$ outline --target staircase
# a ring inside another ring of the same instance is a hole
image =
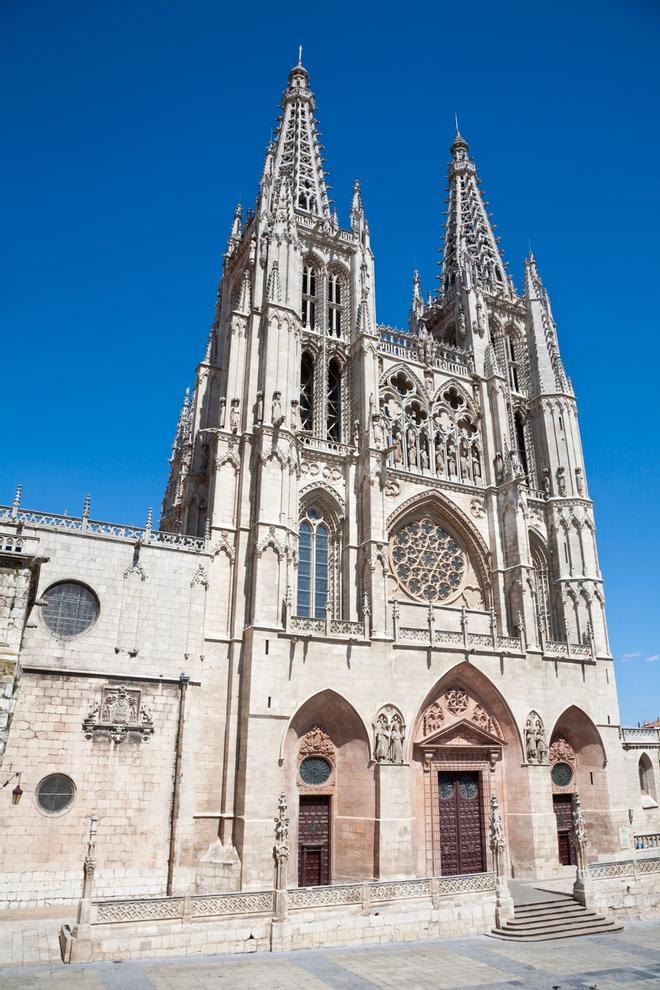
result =
[[[488,937],[518,941],[541,941],[574,937],[583,935],[609,933],[620,931],[623,926],[592,910],[587,909],[572,898],[567,896],[556,897],[515,905],[513,919],[507,922],[500,928],[494,928]]]

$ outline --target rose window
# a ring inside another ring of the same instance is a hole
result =
[[[466,573],[466,559],[462,549],[449,533],[429,518],[423,518],[405,524],[394,535],[391,553],[393,570],[400,584],[412,597],[428,601],[444,601],[454,596],[460,587]]]

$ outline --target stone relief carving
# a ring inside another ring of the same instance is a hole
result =
[[[229,420],[230,429],[233,434],[237,433],[240,425],[240,399],[232,399]]]
[[[561,762],[568,763],[575,771],[577,764],[577,756],[572,746],[565,738],[560,736],[555,739],[552,743],[549,750],[549,761],[551,765]]]
[[[400,711],[394,705],[383,705],[379,711],[373,723],[374,735],[374,761],[381,763],[404,764],[403,744],[405,739],[405,723]]]
[[[531,711],[527,718],[525,726],[525,750],[528,763],[536,764],[547,764],[549,754],[544,725],[542,720],[536,711]]]
[[[435,700],[428,706],[423,714],[421,727],[422,738],[426,738],[445,728],[450,728],[452,724],[465,720],[473,723],[476,727],[489,734],[498,738],[502,739],[502,732],[497,721],[487,709],[468,694],[462,687],[450,686],[441,697]]]
[[[153,718],[150,709],[142,703],[142,693],[140,689],[129,688],[124,684],[103,688],[101,700],[92,703],[82,726],[86,738],[91,739],[97,736],[108,737],[116,744],[122,742],[129,734],[139,739],[147,741],[154,732]]]
[[[300,740],[298,753],[300,762],[305,758],[312,755],[325,757],[334,767],[335,759],[335,748],[329,736],[320,725],[316,724]]]

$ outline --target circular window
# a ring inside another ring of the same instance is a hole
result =
[[[36,798],[39,808],[46,813],[55,814],[64,812],[72,803],[75,795],[75,786],[71,778],[64,774],[56,773],[46,776],[39,784],[36,791]]]
[[[552,768],[551,773],[551,777],[554,784],[559,787],[567,787],[571,782],[573,778],[573,771],[570,765],[563,762],[555,764]]]
[[[300,765],[299,771],[301,779],[305,784],[316,786],[326,783],[330,776],[332,771],[331,765],[324,758],[311,756],[304,759]]]
[[[439,794],[441,800],[450,800],[454,795],[454,780],[451,774],[443,772],[439,773]]]
[[[66,581],[51,586],[42,596],[45,602],[42,613],[44,621],[51,632],[60,637],[67,638],[76,636],[88,629],[95,621],[99,613],[98,599],[88,587],[78,582]]]
[[[394,534],[391,550],[392,568],[401,585],[412,597],[428,601],[442,601],[455,597],[459,590],[466,573],[466,558],[461,548],[449,533],[427,517],[407,523]]]

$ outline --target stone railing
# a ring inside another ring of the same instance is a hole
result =
[[[355,448],[347,444],[337,441],[312,436],[305,434],[299,434],[300,439],[304,447],[316,451],[344,456],[355,452]]]
[[[525,653],[525,643],[524,636],[504,636],[497,633],[494,613],[475,612],[462,607],[456,619],[455,609],[437,611],[429,607],[426,627],[402,626],[399,621],[400,612],[399,603],[395,601],[392,608],[392,625],[395,643],[401,645],[409,643],[422,644],[429,648],[446,647],[450,649],[475,650],[482,652],[512,653],[521,654]],[[483,629],[485,625],[490,627],[490,633],[479,632],[470,630],[470,625],[475,623]],[[454,624],[460,623],[460,630],[441,628],[437,625]],[[452,618],[447,618],[447,612],[454,613]]]
[[[16,523],[31,527],[91,534],[142,543],[151,546],[165,546],[198,552],[203,551],[205,546],[204,539],[187,535],[154,530],[147,524],[143,527],[136,527],[94,520],[84,516],[78,517],[0,506],[0,523]]]
[[[295,615],[291,614],[291,607],[286,599],[283,606],[284,619],[284,634],[288,636],[334,638],[349,640],[368,640],[369,634],[368,612],[363,621],[355,621],[333,618],[327,610],[325,618],[314,618]]]
[[[645,833],[634,833],[634,845],[636,849],[660,848],[660,832],[649,832]]]
[[[544,640],[542,646],[542,651],[545,656],[550,657],[582,658],[586,659],[595,658],[594,649],[592,643],[578,644],[548,640]]]
[[[384,354],[423,364],[425,360],[423,352],[417,345],[416,340],[398,329],[385,326],[379,326],[379,351]],[[458,375],[465,376],[471,373],[474,369],[474,362],[472,353],[435,340],[432,365],[435,369]]]
[[[641,726],[637,727],[622,727],[621,732],[624,746],[628,745],[647,746],[655,746],[660,745],[660,728],[652,726]]]
[[[395,881],[377,881],[291,889],[286,892],[287,908],[291,911],[348,905],[365,906],[414,899],[452,897],[464,894],[496,892],[496,876],[494,872]],[[97,925],[204,918],[203,919],[268,915],[274,912],[276,892],[271,890],[260,891],[152,898],[134,898],[123,900],[93,900],[90,924]]]
[[[660,857],[644,858],[630,860],[589,864],[589,872],[593,880],[601,880],[623,878],[635,878],[643,874],[660,873]]]

